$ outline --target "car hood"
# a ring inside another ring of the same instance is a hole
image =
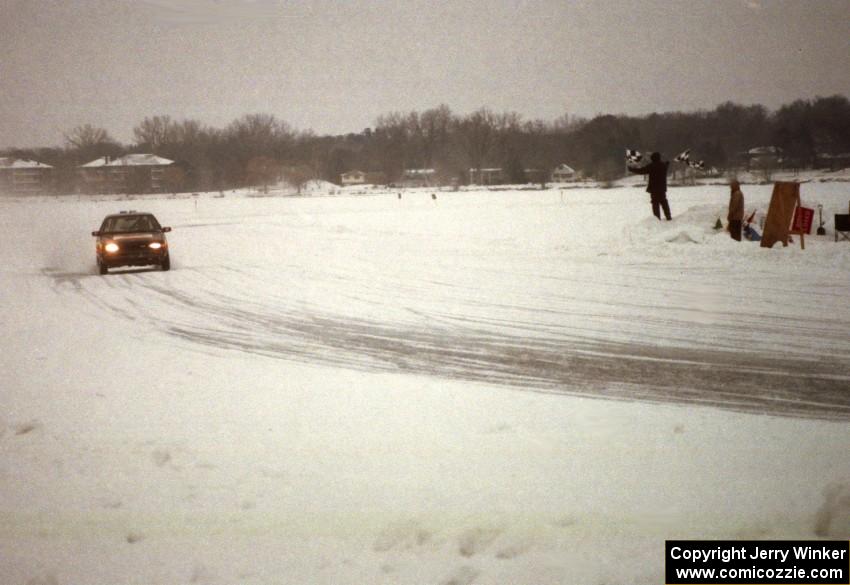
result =
[[[164,235],[160,233],[118,233],[114,234],[103,234],[102,237],[113,241],[119,242],[123,241],[127,242],[148,240],[153,241],[164,241]]]

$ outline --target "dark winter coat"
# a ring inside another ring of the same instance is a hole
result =
[[[659,161],[651,161],[649,164],[639,168],[628,167],[629,171],[636,174],[649,174],[649,180],[646,191],[652,194],[662,194],[666,193],[667,187],[667,174],[669,165],[669,161]]]

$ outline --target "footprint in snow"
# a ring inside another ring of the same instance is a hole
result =
[[[389,526],[380,533],[373,544],[373,550],[377,552],[386,552],[393,549],[402,550],[407,550],[427,544],[431,539],[433,535],[416,521],[402,522]]]
[[[499,537],[502,532],[500,529],[479,527],[474,528],[466,531],[460,535],[458,542],[460,554],[465,557],[470,557],[483,550]]]
[[[524,554],[531,548],[531,544],[527,542],[517,542],[501,549],[495,554],[496,558],[502,560],[508,560],[516,558]]]
[[[850,538],[850,483],[839,483],[828,486],[824,491],[825,501],[817,513],[815,521],[815,534],[821,537],[843,540]]]
[[[471,585],[479,575],[478,571],[472,567],[468,566],[462,566],[452,573],[447,580],[443,581],[441,585]]]
[[[158,467],[162,467],[171,461],[172,458],[170,453],[168,450],[160,449],[156,449],[152,454],[152,458],[154,462]]]
[[[37,420],[33,420],[26,422],[17,424],[13,428],[16,436],[20,436],[24,435],[29,434],[42,428],[42,424]]]

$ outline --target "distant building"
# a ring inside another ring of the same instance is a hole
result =
[[[357,185],[361,185],[366,184],[366,173],[362,171],[358,170],[353,170],[341,174],[341,184],[344,186]]]
[[[762,146],[753,148],[747,151],[746,155],[747,167],[751,169],[766,168],[775,167],[781,163],[783,152],[781,148],[774,146]]]
[[[430,187],[438,185],[437,174],[435,169],[408,169],[404,171],[400,180],[400,185],[404,187]]]
[[[469,168],[469,184],[485,185],[504,184],[504,174],[502,168]]]
[[[174,161],[151,154],[129,154],[119,157],[114,157],[105,156],[85,164],[78,168],[82,191],[92,193],[156,193],[165,191],[164,177],[165,171]]]
[[[50,188],[53,170],[52,166],[32,160],[7,157],[0,157],[0,192],[19,194],[31,194],[45,192]]]
[[[816,168],[822,168],[832,171],[848,168],[850,168],[850,152],[845,153],[833,154],[818,154],[816,158]]]
[[[576,179],[576,171],[565,163],[562,163],[555,168],[552,172],[551,177],[552,182],[568,182]]]
[[[345,186],[360,185],[381,185],[386,184],[386,175],[382,172],[366,172],[358,170],[353,170],[341,174],[340,177],[341,181],[341,185]]]

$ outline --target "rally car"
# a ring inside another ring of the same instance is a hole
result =
[[[168,244],[164,234],[171,231],[171,227],[162,227],[153,214],[134,211],[124,211],[105,217],[99,230],[91,232],[96,238],[96,259],[100,274],[107,274],[108,269],[123,266],[144,266],[155,265],[166,271],[170,269],[170,258]]]

